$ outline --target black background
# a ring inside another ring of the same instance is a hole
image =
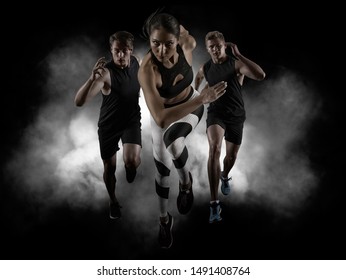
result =
[[[316,84],[323,101],[323,113],[314,120],[307,140],[310,159],[314,170],[321,175],[320,187],[308,209],[296,221],[280,221],[273,227],[271,214],[262,209],[232,207],[223,211],[229,220],[212,228],[199,213],[206,209],[194,209],[190,215],[191,223],[175,230],[175,245],[168,251],[154,247],[150,249],[144,247],[153,245],[136,241],[131,232],[122,230],[121,225],[109,221],[104,213],[85,212],[72,216],[69,206],[52,210],[50,222],[38,223],[29,230],[22,229],[12,217],[22,215],[27,219],[34,219],[34,213],[28,212],[26,203],[19,202],[15,187],[8,180],[1,183],[1,232],[3,243],[0,259],[207,259],[345,259],[345,231],[342,226],[345,220],[343,165],[344,160],[341,114],[343,92],[339,90],[339,42],[340,38],[338,8],[326,6],[309,6],[304,8],[293,2],[278,2],[274,5],[229,3],[230,7],[223,7],[221,3],[192,5],[173,3],[144,3],[144,8],[125,2],[102,6],[85,4],[75,7],[56,2],[37,7],[27,6],[8,8],[10,21],[2,19],[5,30],[3,37],[3,57],[1,126],[2,130],[1,160],[4,165],[11,157],[11,151],[16,148],[25,128],[32,120],[45,99],[42,87],[45,75],[41,63],[53,48],[63,43],[65,39],[84,34],[104,43],[115,30],[127,29],[139,38],[142,25],[147,16],[157,8],[165,6],[165,11],[174,14],[184,26],[188,27],[191,33],[202,38],[206,31],[217,29],[225,33],[229,32],[233,41],[242,47],[242,52],[247,53],[266,70],[267,76],[274,74],[278,65],[291,68]],[[134,239],[125,246],[124,240]],[[29,163],[23,161],[23,168]],[[7,175],[2,171],[2,179]]]

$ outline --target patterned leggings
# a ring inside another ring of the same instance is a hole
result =
[[[189,169],[187,168],[188,156],[188,151],[185,142],[186,138],[196,127],[202,118],[204,110],[204,106],[201,106],[193,112],[173,123],[167,128],[163,129],[157,126],[153,118],[150,120],[152,132],[153,148],[153,154],[156,167],[155,182],[157,195],[159,199],[160,213],[161,216],[166,216],[167,211],[169,192],[170,187],[168,182],[172,161],[178,173],[181,184],[185,184],[189,183]],[[195,90],[190,98],[191,100],[200,94]]]

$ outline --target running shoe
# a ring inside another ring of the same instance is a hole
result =
[[[173,217],[167,212],[169,220],[168,219],[168,223],[162,223],[160,220],[159,225],[159,238],[158,238],[161,248],[163,248],[167,249],[171,247],[173,242],[172,230],[173,226]]]
[[[231,187],[231,183],[232,177],[231,177],[227,179],[226,179],[221,176],[221,191],[224,195],[228,195],[230,193]]]
[[[221,218],[220,214],[222,210],[220,204],[220,202],[214,202],[210,204],[210,210],[209,223],[213,223],[218,222],[222,220],[222,216]]]

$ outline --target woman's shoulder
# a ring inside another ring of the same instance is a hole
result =
[[[145,54],[141,61],[139,69],[140,76],[144,75],[145,76],[146,76],[151,73],[153,73],[154,68],[155,66],[153,62],[152,63],[151,55],[152,54],[149,53]]]
[[[145,54],[141,61],[140,65],[142,68],[145,67],[152,67],[153,63],[152,65],[151,53],[149,52]]]

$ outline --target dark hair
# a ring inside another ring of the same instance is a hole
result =
[[[148,17],[145,22],[142,29],[143,31],[143,36],[145,39],[149,39],[150,35],[153,30],[156,30],[162,27],[163,28],[168,32],[172,34],[178,39],[179,39],[180,35],[180,24],[178,20],[173,16],[167,13],[163,13],[159,12],[163,9],[159,9],[161,10],[157,10]]]
[[[123,44],[127,46],[128,48],[133,49],[134,36],[129,32],[125,31],[118,31],[110,36],[109,41],[111,47],[114,41],[118,41]]]

